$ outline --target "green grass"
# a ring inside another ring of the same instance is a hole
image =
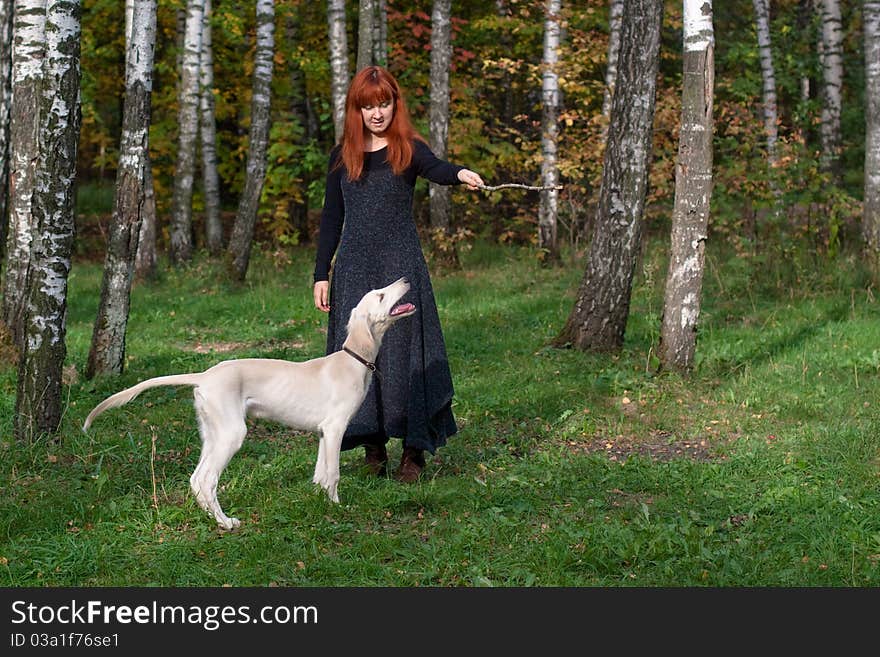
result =
[[[74,368],[60,441],[24,445],[11,442],[16,372],[8,362],[0,368],[0,585],[9,586],[629,586],[880,586],[880,432],[877,419],[880,358],[880,306],[850,261],[800,268],[780,263],[755,268],[717,253],[709,257],[696,372],[689,378],[655,372],[664,273],[663,248],[652,245],[637,276],[625,349],[615,356],[549,348],[571,308],[584,265],[542,269],[530,250],[479,245],[463,255],[464,271],[434,277],[456,388],[455,410],[461,430],[429,463],[424,481],[411,486],[365,477],[359,451],[343,452],[339,505],[333,505],[310,483],[317,437],[258,422],[221,480],[221,504],[244,523],[236,532],[221,532],[192,500],[187,482],[199,450],[189,389],[157,389],[99,418],[87,436],[78,429],[89,410],[108,394],[150,376],[205,368],[225,358],[256,356],[303,359],[323,354],[325,318],[311,304],[311,250],[295,250],[286,264],[255,257],[246,286],[226,287],[212,264],[202,260],[184,271],[166,271],[158,283],[135,286],[123,376],[89,381],[82,378],[100,286],[99,264],[76,264],[70,281],[69,360]],[[676,452],[682,445],[695,446],[697,458]],[[392,459],[399,455],[400,442],[391,442]]]

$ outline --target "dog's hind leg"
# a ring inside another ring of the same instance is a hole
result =
[[[326,446],[327,442],[324,437],[323,432],[320,433],[319,440],[319,444],[313,479],[313,484],[322,484],[324,476],[326,453]]]
[[[195,404],[202,441],[202,450],[198,464],[190,478],[190,485],[198,503],[204,510],[214,516],[219,525],[226,529],[233,529],[240,526],[240,520],[225,515],[216,496],[219,479],[229,462],[242,445],[247,431],[246,423],[243,417],[236,416],[227,411],[224,415],[216,405],[212,404],[196,391],[195,396]]]

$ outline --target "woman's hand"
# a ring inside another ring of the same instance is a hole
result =
[[[470,190],[475,190],[485,186],[480,176],[476,173],[468,169],[462,169],[457,174],[458,180],[467,185]]]
[[[315,308],[323,312],[329,312],[330,308],[328,301],[329,289],[329,281],[316,281],[313,288]]]

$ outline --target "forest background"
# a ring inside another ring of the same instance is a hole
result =
[[[328,153],[334,143],[325,3],[277,1],[268,164],[256,235],[259,254],[243,288],[225,284],[204,252],[203,198],[197,184],[193,218],[198,254],[192,265],[174,269],[162,261],[157,281],[135,284],[126,372],[85,382],[80,375],[94,318],[111,215],[123,108],[124,18],[119,0],[83,2],[82,106],[65,414],[58,441],[14,442],[5,438],[14,405],[14,358],[4,358],[2,374],[4,490],[0,527],[0,564],[11,586],[52,585],[768,585],[876,586],[880,573],[877,474],[877,307],[871,278],[860,264],[866,111],[862,2],[841,2],[843,67],[840,164],[836,173],[822,168],[819,15],[810,1],[773,2],[771,20],[779,114],[776,167],[768,167],[762,108],[762,79],[752,3],[743,0],[715,5],[714,158],[706,300],[693,376],[657,376],[655,347],[674,192],[681,115],[682,3],[665,1],[646,223],[625,348],[609,356],[547,347],[564,322],[591,234],[603,165],[609,18],[605,1],[563,4],[564,30],[560,53],[559,218],[565,258],[551,268],[537,241],[538,193],[456,194],[452,238],[463,254],[458,271],[442,272],[430,251],[456,380],[456,411],[464,431],[431,464],[431,479],[409,489],[357,476],[355,460],[343,462],[344,504],[330,510],[309,484],[315,437],[293,440],[283,427],[261,426],[231,465],[224,494],[247,520],[241,533],[218,533],[186,495],[195,437],[191,407],[174,391],[108,419],[98,435],[83,436],[75,422],[105,395],[146,376],[203,368],[229,355],[304,358],[322,353],[321,317],[314,317],[308,289]],[[479,172],[488,183],[540,184],[542,44],[545,14],[542,2],[454,3],[449,158]],[[226,233],[243,187],[248,150],[255,36],[252,2],[221,0],[212,10],[217,136]],[[177,148],[179,63],[183,2],[159,2],[150,145],[161,251],[165,253]],[[389,67],[402,83],[417,124],[427,137],[431,18],[424,3],[388,2]],[[427,230],[427,188],[416,197],[417,221]],[[347,2],[348,43],[355,44],[356,6]]]
[[[778,175],[789,211],[785,217],[764,216],[772,201],[761,111],[761,76],[751,3],[744,0],[714,6],[716,74],[715,94],[714,187],[711,228],[714,239],[727,239],[747,256],[799,247],[830,257],[858,237],[864,165],[864,71],[860,3],[841,2],[845,67],[841,121],[843,178],[839,186],[819,170],[820,63],[817,54],[818,14],[807,12],[799,0],[772,3],[772,29],[780,123]],[[456,2],[453,8],[449,157],[481,173],[487,183],[540,183],[541,133],[541,70],[544,9],[541,3],[513,0],[502,15],[494,3]],[[270,248],[314,240],[328,154],[333,142],[325,3],[278,1],[276,8],[276,49],[272,91],[272,125],[257,239]],[[603,104],[609,28],[607,2],[591,0],[563,5],[564,30],[558,67],[562,100],[558,144],[561,181],[560,235],[576,246],[589,234],[590,212],[601,179],[603,152]],[[94,185],[112,195],[121,123],[124,74],[124,22],[119,1],[89,0],[84,5],[82,52],[83,123],[78,165],[80,189]],[[224,204],[233,209],[243,187],[247,154],[254,35],[252,2],[228,0],[215,3],[212,20],[219,171]],[[681,2],[665,2],[654,133],[654,145],[646,219],[650,231],[666,231],[673,196],[681,98]],[[159,215],[167,215],[176,160],[179,34],[183,2],[160,1],[150,143]],[[405,90],[418,128],[427,137],[430,60],[430,9],[420,2],[388,2],[388,65]],[[535,243],[537,192],[458,198],[454,226],[458,231],[506,243]],[[100,239],[88,240],[103,227],[82,217],[78,252],[102,258]],[[348,2],[349,43],[356,43],[357,7]],[[198,225],[201,199],[197,188],[194,202],[197,246],[203,234]],[[810,93],[803,95],[803,80],[811,80]],[[426,206],[422,202],[420,219],[426,224]]]

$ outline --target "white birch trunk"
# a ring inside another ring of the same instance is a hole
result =
[[[217,255],[221,252],[223,244],[223,233],[220,212],[220,190],[216,146],[216,129],[215,108],[211,19],[212,15],[211,0],[205,0],[200,62],[200,117],[199,122],[201,141],[203,188],[205,207],[205,229],[207,250],[212,255]]]
[[[375,64],[383,67],[387,67],[388,52],[387,33],[387,4],[386,0],[376,0],[376,11],[373,29],[373,48],[374,46],[373,60]]]
[[[682,113],[671,235],[670,261],[667,275],[661,326],[659,357],[663,367],[686,373],[692,369],[695,355],[697,330],[701,307],[702,286],[712,184],[712,159],[714,64],[714,37],[711,0],[684,0]]]
[[[124,370],[125,342],[130,304],[130,295],[146,194],[146,173],[149,166],[149,135],[153,68],[156,37],[156,0],[137,0],[133,5],[130,26],[127,36],[125,93],[119,163],[117,173],[114,208],[104,266],[101,295],[85,372],[86,377],[91,378],[97,375],[119,374]]]
[[[559,99],[559,77],[557,71],[561,29],[560,24],[561,0],[546,0],[546,12],[544,28],[542,91],[542,165],[541,169],[542,186],[549,188],[540,192],[538,231],[538,246],[546,255],[547,261],[559,261],[559,252],[557,233],[558,205],[558,192],[555,188],[559,181],[559,174],[557,157]]]
[[[820,128],[821,145],[822,149],[820,161],[823,170],[828,172],[839,181],[840,173],[839,167],[841,143],[841,120],[843,68],[842,57],[842,26],[839,0],[821,0],[820,8],[821,14],[821,36],[820,57],[822,65],[822,106]]]
[[[863,7],[863,19],[865,63],[865,110],[866,132],[864,175],[863,234],[865,242],[867,264],[876,278],[880,278],[880,0],[865,0]]]
[[[31,440],[57,431],[62,417],[62,371],[66,355],[66,325],[68,281],[74,232],[74,200],[77,151],[80,123],[80,0],[47,0],[45,16],[45,54],[41,94],[40,135],[34,184],[33,207],[34,224],[23,326],[24,336],[19,362],[14,433],[19,440]]]
[[[145,171],[145,192],[144,205],[136,258],[135,263],[135,275],[141,279],[150,279],[156,275],[157,259],[157,229],[156,204],[151,165],[148,165]],[[147,154],[148,162],[150,161],[149,153]]]
[[[12,97],[12,30],[14,13],[12,1],[6,0],[0,4],[0,274],[3,270],[6,248],[6,241],[8,222],[8,216],[7,212],[9,188],[10,124],[10,117]]]
[[[374,58],[375,50],[374,38],[379,35],[374,33],[374,26],[376,25],[377,9],[377,0],[359,0],[358,23],[358,39],[356,61],[356,70],[360,70],[365,67],[372,65],[376,63]]]
[[[196,161],[196,143],[198,131],[199,75],[204,6],[204,0],[187,0],[187,10],[179,95],[178,128],[179,132],[177,156],[173,187],[170,234],[170,259],[173,265],[180,265],[191,260],[193,251],[192,218],[192,200]]]
[[[608,50],[602,113],[605,118],[605,130],[607,134],[607,126],[610,119],[610,115],[615,83],[617,75],[617,65],[620,46],[621,19],[623,11],[623,0],[609,0],[609,31]]]
[[[232,262],[233,275],[240,281],[244,280],[248,268],[255,224],[267,166],[267,157],[270,123],[271,86],[273,71],[274,49],[274,0],[256,0],[257,39],[256,43],[249,146],[245,184],[229,244],[229,252]]]
[[[771,47],[771,38],[769,16],[769,0],[753,0],[762,77],[762,108],[768,160],[771,166],[775,166],[777,159],[778,120],[775,72]]]
[[[345,110],[345,101],[349,83],[348,54],[344,0],[328,0],[328,29],[331,79],[331,95],[333,111],[335,138],[336,143],[340,142],[344,130]]]
[[[776,167],[778,160],[777,150],[778,132],[778,113],[774,63],[772,54],[769,9],[769,0],[753,0],[755,15],[757,37],[762,77],[762,109],[767,155],[769,188],[773,198],[773,213],[778,218],[783,213],[782,194],[777,180]]]
[[[33,230],[33,212],[32,205],[36,164],[39,145],[38,138],[40,123],[41,90],[46,33],[46,0],[16,0],[13,43],[12,84],[13,94],[10,119],[10,175],[9,213],[6,247],[6,261],[3,273],[2,319],[10,331],[14,341],[20,348],[23,335],[22,321],[26,288],[26,282]]]
[[[156,250],[156,209],[152,178],[151,159],[149,149],[144,154],[145,158],[144,183],[144,201],[141,211],[141,218],[135,258],[135,276],[142,279],[154,277],[157,259]],[[132,24],[135,0],[126,0],[126,38],[130,40],[132,32]],[[129,54],[130,49],[126,48],[126,58]]]
[[[621,45],[618,74],[612,99],[611,117],[603,163],[603,173],[587,265],[573,308],[562,331],[554,340],[554,344],[597,352],[618,351],[622,346],[629,313],[633,277],[639,254],[652,150],[653,126],[663,6],[663,0],[626,0],[621,25]]]
[[[430,149],[441,159],[445,159],[447,155],[449,124],[449,102],[450,98],[449,77],[452,52],[451,35],[451,0],[434,0],[431,18],[432,30],[431,34],[429,132]],[[434,234],[434,249],[439,259],[447,266],[454,266],[459,264],[454,244],[447,238],[449,233],[452,221],[452,206],[451,187],[429,183],[429,196],[430,224]]]

